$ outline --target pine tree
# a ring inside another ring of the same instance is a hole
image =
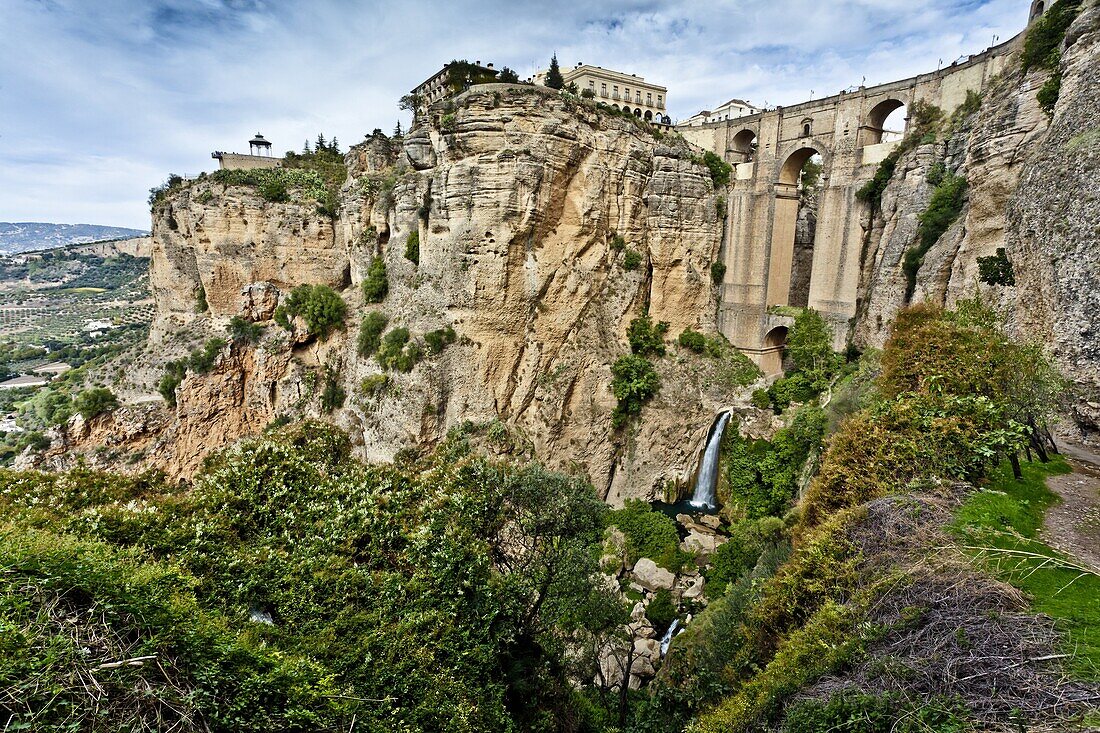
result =
[[[333,137],[329,149],[332,153],[336,154],[340,153],[338,141],[336,137]]]
[[[499,82],[504,83],[518,83],[519,80],[518,73],[506,66],[501,69],[498,79]]]
[[[323,133],[319,133],[315,145],[315,149],[319,152],[325,149],[327,142],[324,137]]]
[[[550,67],[545,80],[546,86],[555,89],[561,89],[564,85],[564,80],[560,70],[559,64],[555,53],[551,60]]]
[[[310,144],[307,138],[303,146],[302,153],[304,155],[309,155],[311,152]]]
[[[403,133],[401,125],[400,120],[398,120],[394,129],[393,138],[399,138],[403,137]]]

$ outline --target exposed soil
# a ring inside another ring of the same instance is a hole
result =
[[[1063,500],[1047,510],[1043,530],[1043,539],[1058,550],[1074,556],[1100,573],[1100,456],[1083,446],[1063,441],[1059,447],[1074,472],[1047,478],[1047,486]]]

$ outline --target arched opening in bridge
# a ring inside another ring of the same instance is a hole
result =
[[[767,305],[791,305],[803,307],[808,305],[810,295],[814,246],[817,227],[817,205],[822,184],[823,162],[820,153],[812,147],[803,147],[789,154],[780,170],[779,179],[775,186],[775,201],[768,270]]]
[[[730,157],[731,162],[749,162],[753,160],[755,156],[757,147],[757,135],[752,129],[744,129],[737,133],[733,138],[730,144]]]
[[[783,370],[783,359],[788,332],[787,326],[778,326],[766,334],[761,352],[760,363],[760,369],[766,375],[772,375],[781,374]]]
[[[1029,17],[1029,23],[1033,21],[1044,13],[1045,5],[1044,0],[1036,0],[1032,5]]]
[[[864,146],[901,140],[906,130],[908,113],[905,103],[896,99],[887,99],[873,107],[860,131],[861,140],[860,144]]]

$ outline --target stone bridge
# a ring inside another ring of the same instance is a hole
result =
[[[783,346],[792,319],[777,306],[809,306],[817,310],[833,325],[836,349],[843,349],[856,313],[862,251],[870,226],[867,207],[855,194],[874,174],[878,165],[900,142],[883,142],[885,120],[896,110],[922,100],[950,113],[964,102],[969,91],[981,92],[1002,69],[1022,39],[1022,35],[938,71],[730,120],[677,129],[688,141],[718,154],[735,167],[728,191],[725,236],[720,257],[726,266],[718,323],[722,333],[770,374],[780,371]],[[795,256],[796,224],[799,210],[799,177],[805,162],[816,154],[821,157],[822,171],[817,205],[815,234]],[[1044,11],[1042,0],[1032,5],[1032,21]]]

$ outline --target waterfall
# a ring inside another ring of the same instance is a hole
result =
[[[724,431],[730,419],[730,412],[723,412],[719,417],[708,439],[697,476],[696,484],[690,504],[695,507],[712,509],[716,507],[715,489],[717,481],[719,450]]]
[[[674,619],[665,633],[660,642],[660,655],[662,659],[666,655],[672,639],[679,625],[679,619]]]

